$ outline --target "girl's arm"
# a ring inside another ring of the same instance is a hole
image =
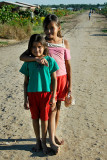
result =
[[[66,69],[67,73],[67,77],[69,84],[68,88],[68,92],[71,92],[72,88],[72,72],[70,60],[65,60]],[[64,40],[65,47],[70,50],[70,48],[69,44],[67,40]]]
[[[28,62],[35,61],[44,65],[48,66],[48,63],[46,59],[45,58],[41,58],[41,59],[37,57],[34,57],[30,56],[29,51],[27,49],[25,52],[21,54],[20,59],[22,61]]]
[[[29,105],[28,101],[27,90],[29,79],[29,77],[25,75],[24,82],[24,107],[27,111],[29,109]]]
[[[52,96],[50,102],[51,108],[52,106],[52,112],[55,108],[56,106],[55,95],[56,97],[57,84],[56,72],[53,72],[51,76],[51,80],[52,88]]]
[[[68,84],[69,82],[68,87],[68,92],[71,92],[72,90],[72,71],[71,67],[70,60],[65,60],[65,62],[67,74]]]

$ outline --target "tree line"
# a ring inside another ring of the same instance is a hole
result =
[[[97,5],[89,4],[72,4],[64,5],[66,4],[54,5],[41,5],[41,8],[46,8],[47,7],[59,9],[57,8],[65,8],[63,9],[72,8],[75,10],[85,9],[86,10],[98,8],[99,6],[103,6],[107,5],[107,3],[103,3],[105,4],[95,4]]]

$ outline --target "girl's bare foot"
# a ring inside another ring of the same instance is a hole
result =
[[[50,144],[51,148],[55,153],[56,154],[58,154],[60,150],[60,147],[56,144]]]
[[[46,143],[46,141],[42,141],[42,145],[43,153],[46,154],[48,153],[48,149]]]
[[[41,140],[37,140],[37,141],[36,145],[31,149],[35,152],[39,152],[42,148],[41,144]]]
[[[63,145],[64,144],[64,140],[62,139],[63,140],[59,140],[55,135],[55,140],[56,144],[61,145]]]

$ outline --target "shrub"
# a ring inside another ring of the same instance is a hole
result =
[[[46,17],[48,13],[49,15],[50,12],[48,10],[39,8],[35,8],[35,12],[34,10],[35,15],[42,17]]]
[[[62,10],[60,9],[58,9],[54,11],[54,14],[59,17],[65,16],[65,12],[62,8]]]
[[[95,9],[96,13],[104,15],[107,17],[107,8],[105,8],[101,10],[97,9]]]
[[[17,26],[15,25],[23,27],[24,26],[31,24],[31,23],[30,19],[26,18],[19,17],[21,18],[16,18],[12,20],[7,24],[15,26]]]
[[[56,9],[58,10],[54,10],[54,14],[58,16],[59,17],[61,17],[69,15],[74,14],[74,11],[72,11],[65,9]]]
[[[45,17],[35,16],[33,20],[33,25],[37,25],[35,26],[40,25],[42,24],[44,19],[45,19]]]
[[[30,18],[31,16],[31,10],[26,9],[28,10],[24,11],[20,10],[18,13],[20,17],[21,16],[23,18]]]
[[[20,17],[19,16],[19,14],[17,13],[13,13],[12,10],[14,7],[11,5],[4,5],[0,10],[0,22],[3,24],[11,21],[12,19]]]

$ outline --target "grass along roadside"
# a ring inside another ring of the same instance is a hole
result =
[[[8,42],[6,41],[2,42],[1,40],[0,42],[0,46],[4,46],[8,45]]]
[[[31,34],[37,33],[39,34],[43,34],[43,31],[42,24],[37,26],[31,26],[33,27],[28,26],[30,27],[25,27],[25,29],[16,27],[14,26],[9,26],[5,24],[4,26],[2,25],[0,25],[0,30],[1,28],[0,35],[0,47],[7,46],[11,44],[14,44],[19,42],[28,40]]]
[[[102,32],[107,33],[107,29],[103,29]]]

